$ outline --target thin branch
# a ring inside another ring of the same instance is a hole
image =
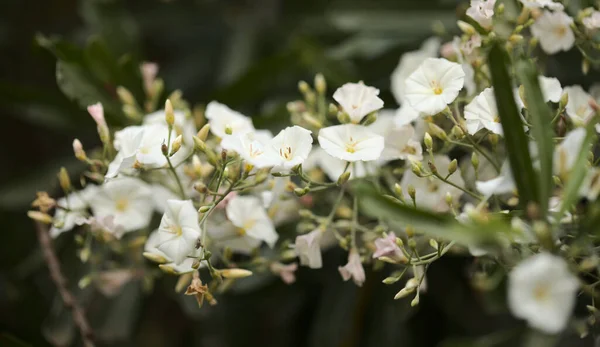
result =
[[[62,273],[59,262],[55,253],[47,227],[41,223],[36,222],[36,231],[39,242],[53,282],[56,286],[66,307],[71,309],[74,322],[80,332],[84,346],[89,347],[94,347],[93,336],[93,332],[85,316],[83,308],[79,304],[73,294],[67,289],[67,281]]]

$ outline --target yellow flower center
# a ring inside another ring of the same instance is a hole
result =
[[[249,221],[245,221],[242,227],[237,228],[236,231],[239,236],[243,236],[246,235],[248,229],[251,229],[256,223],[256,221],[254,220],[247,220]]]
[[[439,82],[435,81],[431,81],[431,87],[435,95],[439,95],[443,93],[443,89],[440,85]]]
[[[539,284],[534,289],[534,297],[536,300],[543,301],[547,299],[549,295],[549,291],[545,285]]]
[[[129,202],[126,198],[121,198],[117,200],[115,206],[116,210],[120,212],[123,212],[128,208]]]
[[[250,144],[249,147],[249,153],[251,158],[255,158],[263,153],[264,152],[259,149],[257,149],[253,147],[253,144]]]
[[[349,142],[347,142],[345,146],[346,148],[346,152],[351,153],[355,153],[356,151],[356,147],[358,144],[358,142],[351,137],[350,136]]]
[[[172,233],[176,235],[177,236],[181,236],[182,234],[182,228],[180,226],[174,225],[170,227]]]
[[[292,150],[290,146],[286,146],[282,148],[280,148],[279,153],[281,157],[289,161],[290,160],[292,159]]]
[[[413,154],[413,155],[416,154],[416,149],[414,147],[410,146],[405,146],[403,149],[403,151],[404,153]]]
[[[567,27],[562,25],[555,28],[555,34],[560,37],[564,36],[567,32]]]

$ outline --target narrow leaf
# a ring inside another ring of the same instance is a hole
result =
[[[494,90],[496,100],[500,119],[503,129],[505,144],[514,179],[518,189],[521,207],[524,209],[531,201],[539,204],[539,200],[537,178],[534,170],[532,164],[531,156],[528,148],[528,141],[523,128],[523,124],[513,96],[513,86],[508,71],[508,67],[510,63],[508,55],[500,45],[500,43],[496,43],[489,52],[489,62]]]

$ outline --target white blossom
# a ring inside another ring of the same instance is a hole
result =
[[[88,185],[83,190],[69,194],[68,196],[58,199],[57,204],[61,208],[57,208],[54,216],[55,224],[51,227],[49,232],[52,238],[56,238],[62,233],[72,229],[77,225],[83,225],[88,216],[87,210],[89,206],[89,200],[96,192],[97,187],[93,185]]]
[[[391,76],[391,90],[395,98],[398,103],[404,105],[406,88],[405,85],[406,80],[419,66],[426,58],[432,58],[437,56],[440,44],[439,39],[434,37],[425,41],[422,45],[419,50],[411,51],[403,54]]]
[[[416,194],[416,203],[417,207],[429,209],[440,212],[445,212],[449,210],[449,206],[446,202],[446,195],[450,194],[454,205],[457,205],[459,198],[463,195],[463,191],[446,183],[435,177],[418,177],[411,170],[404,173],[400,183],[407,202],[411,203],[411,198],[408,194],[408,186],[411,185],[415,188]],[[446,177],[448,173],[448,167],[451,161],[446,155],[435,155],[433,163],[436,167],[438,172],[441,177]],[[461,176],[460,168],[447,179],[451,182],[463,188],[464,182]],[[425,160],[422,164],[423,168],[428,168],[428,164]]]
[[[217,137],[224,138],[230,135],[237,135],[252,132],[255,130],[251,119],[238,112],[231,109],[225,105],[212,100],[207,106],[205,113],[205,118],[209,120],[210,130]]]
[[[201,256],[202,250],[194,248],[181,263],[177,264],[166,254],[158,248],[162,243],[170,238],[172,234],[163,233],[158,230],[154,230],[149,236],[144,246],[144,256],[150,260],[161,264],[161,268],[168,270],[177,274],[183,274],[192,272],[197,270],[192,267],[196,259],[197,259]],[[202,261],[200,265],[200,268],[207,266]]]
[[[332,156],[319,147],[313,149],[307,161],[303,165],[303,169],[307,171],[312,169],[318,166],[325,173],[330,180],[335,182],[344,171],[348,162]],[[376,162],[364,162],[358,161],[349,167],[350,173],[350,179],[359,178],[375,174],[378,166]]]
[[[292,126],[284,129],[276,136],[273,138],[267,146],[266,152],[269,159],[273,161],[275,165],[278,169],[289,170],[298,165],[302,164],[307,158],[312,148],[312,144],[313,140],[312,136],[312,132],[299,126]]]
[[[579,85],[575,85],[564,88],[564,90],[568,96],[568,102],[566,108],[566,112],[569,117],[576,126],[583,126],[591,119],[595,112],[590,105],[590,101],[594,99]]]
[[[364,269],[362,265],[359,253],[356,249],[352,249],[349,253],[348,259],[348,263],[342,267],[337,267],[344,281],[347,281],[352,278],[354,282],[357,286],[362,286],[366,278]]]
[[[347,83],[337,89],[333,95],[333,97],[342,107],[343,111],[347,113],[353,123],[357,124],[367,115],[382,108],[384,104],[382,100],[378,97],[379,93],[379,90],[373,87],[367,86],[360,82],[358,83]]]
[[[239,236],[247,236],[254,239],[264,241],[272,248],[279,237],[259,198],[250,196],[240,196],[238,195],[229,202],[226,208],[226,213],[227,217],[236,228]]]
[[[501,125],[493,89],[491,88],[486,88],[467,105],[464,110],[464,115],[466,122],[467,131],[472,135],[485,128],[496,134],[502,135],[503,131]]]
[[[546,102],[550,101],[554,103],[558,103],[563,94],[563,90],[561,86],[560,81],[556,78],[552,77],[538,76],[539,85],[542,92],[543,97]],[[515,96],[515,100],[520,109],[525,108],[525,105],[519,93],[518,89],[515,89],[514,96]]]
[[[555,334],[563,330],[566,326],[575,304],[575,295],[579,286],[577,278],[569,271],[567,263],[560,257],[546,253],[540,253],[521,262],[512,270],[509,276],[508,293],[509,308],[516,317],[526,320],[529,325],[546,333]]]
[[[566,134],[563,140],[555,149],[553,162],[554,168],[554,174],[564,177],[568,174],[577,159],[582,148],[586,133],[585,128],[577,128]]]
[[[404,103],[395,112],[395,125],[398,127],[409,124],[414,121],[418,119],[421,115],[420,113],[406,103]],[[383,112],[381,112],[380,115],[381,116]]]
[[[499,175],[495,178],[485,181],[476,181],[476,189],[480,192],[486,196],[497,195],[509,193],[517,189],[513,177],[508,161],[506,161],[502,167]]]
[[[586,28],[590,30],[594,30],[600,28],[600,11],[593,11],[591,15],[582,19],[582,22]]]
[[[181,149],[170,158],[173,164],[176,165],[180,163],[188,157],[194,146],[193,140],[193,136],[196,135],[197,131],[193,117],[187,117],[183,111],[175,110],[174,113],[174,122],[173,127],[174,133],[171,140],[175,140],[173,136],[182,135],[183,140]],[[165,116],[165,110],[158,110],[143,117],[143,125],[166,125]]]
[[[154,208],[152,197],[152,191],[146,183],[136,178],[125,177],[121,177],[109,181],[100,186],[95,194],[89,198],[90,207],[93,213],[94,217],[101,220],[107,217],[113,217],[113,223],[117,226],[121,226],[123,232],[127,232],[144,228],[149,225]],[[114,235],[118,238],[122,235]]]
[[[366,161],[375,160],[379,158],[384,148],[384,138],[380,135],[375,134],[363,126],[351,124],[342,124],[344,125],[331,126],[320,130],[318,138],[320,146],[330,155],[339,159],[352,162],[357,161]]]
[[[247,133],[226,137],[221,144],[222,148],[236,152],[248,163],[258,168],[273,167],[278,161],[273,156],[269,156],[266,150],[267,147],[272,140],[272,136],[270,134],[255,132],[249,132]]]
[[[492,20],[494,13],[494,7],[497,0],[471,0],[470,5],[466,12],[467,16],[471,17],[473,19],[484,28],[489,29],[492,25]]]
[[[295,251],[298,256],[300,260],[300,264],[314,269],[323,267],[322,266],[321,245],[320,244],[323,233],[320,229],[316,229],[311,232],[307,234],[301,235],[296,237],[295,244]]]
[[[454,101],[463,87],[464,83],[465,74],[460,64],[454,63],[442,58],[429,58],[424,60],[417,70],[410,75],[406,81],[406,88],[405,97],[407,101],[414,109],[427,115],[434,115],[445,109],[447,105]]]
[[[559,11],[563,10],[564,8],[562,4],[558,2],[554,2],[553,0],[520,0],[524,7],[529,9],[544,8],[544,7],[552,10]]]
[[[421,143],[413,139],[415,131],[412,125],[408,124],[401,126],[397,126],[396,116],[388,113],[381,113],[375,122],[367,127],[372,131],[384,137],[384,148],[378,161],[382,164],[388,161],[400,159],[405,160],[418,161],[422,160],[422,150]]]
[[[575,40],[574,34],[570,26],[573,22],[573,19],[563,12],[556,12],[544,11],[542,15],[537,18],[535,22],[531,27],[531,31],[534,37],[538,38],[541,47],[547,54],[554,54],[560,51],[568,51],[573,47]]]
[[[198,221],[198,213],[194,207],[191,200],[167,200],[167,208],[162,218],[158,231],[161,237],[161,243],[156,247],[176,264],[181,264],[196,247],[197,242],[201,235],[201,230]]]

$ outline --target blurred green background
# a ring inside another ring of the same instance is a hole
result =
[[[82,169],[72,155],[71,142],[77,136],[88,149],[99,143],[93,122],[82,106],[101,100],[107,109],[109,126],[124,122],[114,91],[117,85],[125,85],[141,98],[141,84],[137,67],[141,61],[157,62],[168,92],[178,88],[193,105],[215,99],[254,117],[256,126],[276,128],[288,122],[285,103],[298,98],[297,82],[302,79],[310,81],[317,72],[323,73],[332,89],[348,81],[362,80],[380,89],[387,108],[397,107],[389,90],[389,77],[403,52],[415,49],[432,33],[432,23],[437,20],[450,29],[468,4],[451,0],[389,1],[263,0],[3,0],[0,4],[0,130],[0,218],[2,222],[0,248],[0,346],[79,345],[69,311],[64,309],[43,261],[32,224],[25,214],[38,189],[58,195],[56,171],[65,165],[73,174]],[[468,278],[470,258],[448,257],[432,266],[428,275],[429,289],[418,308],[409,308],[409,300],[391,300],[400,286],[385,286],[380,283],[389,271],[369,272],[363,289],[342,281],[336,267],[345,262],[345,253],[334,251],[326,253],[323,271],[299,270],[297,283],[288,287],[276,279],[258,279],[235,293],[219,297],[219,306],[198,308],[193,298],[173,293],[174,278],[160,280],[151,294],[142,293],[140,283],[132,282],[117,296],[109,299],[92,290],[80,291],[75,286],[82,273],[72,237],[65,235],[55,243],[70,284],[86,307],[99,346],[494,346],[513,345],[516,338],[526,332],[522,324],[511,319],[504,304],[502,291],[484,296],[473,289]],[[563,85],[577,83],[589,85],[595,76],[582,77],[576,52],[546,61],[550,74],[561,78]],[[564,346],[593,346],[593,339],[564,338]]]

